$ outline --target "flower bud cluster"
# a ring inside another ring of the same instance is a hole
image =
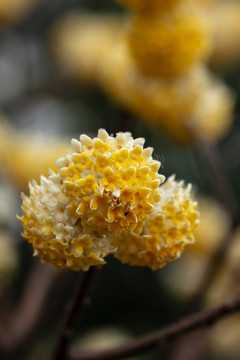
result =
[[[103,264],[106,256],[111,253],[124,262],[135,265],[149,266],[154,269],[162,267],[165,263],[178,257],[186,244],[194,241],[192,232],[198,221],[197,203],[192,201],[190,197],[190,187],[184,188],[182,183],[177,183],[172,177],[164,183],[165,177],[157,172],[161,164],[152,158],[152,148],[143,148],[144,138],[133,139],[130,133],[118,133],[115,137],[111,136],[104,130],[100,129],[97,137],[92,139],[85,135],[80,135],[80,141],[72,140],[73,152],[64,157],[57,160],[55,165],[60,169],[56,175],[52,170],[48,178],[42,176],[39,186],[34,180],[30,184],[30,196],[22,195],[23,203],[22,207],[23,215],[19,218],[23,225],[24,231],[23,235],[33,246],[35,253],[41,257],[43,261],[51,262],[54,266],[62,268],[70,268],[74,270],[88,270],[90,266]]]

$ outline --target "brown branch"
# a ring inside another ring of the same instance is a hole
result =
[[[61,331],[59,339],[55,353],[52,359],[59,360],[65,360],[66,358],[69,345],[73,332],[77,316],[82,309],[84,305],[88,302],[88,291],[92,282],[96,269],[93,265],[87,272],[83,274],[83,279],[78,285],[76,294],[72,302],[68,308],[68,311],[66,315],[65,323]]]
[[[94,351],[83,351],[72,349],[68,358],[68,360],[114,360],[121,359],[144,352],[151,349],[156,348],[168,341],[170,341],[183,334],[203,327],[207,327],[212,325],[217,321],[227,315],[240,310],[240,294],[239,294],[229,301],[219,306],[206,311],[203,311],[187,317],[177,322],[162,329],[136,339],[119,346],[110,349]]]
[[[37,325],[39,319],[43,310],[44,301],[51,286],[56,276],[57,272],[53,267],[47,264],[42,264],[38,263],[35,268],[26,286],[23,297],[17,308],[13,313],[7,323],[7,324],[0,324],[0,349],[6,353],[12,353],[18,350],[28,339]]]
[[[207,340],[209,333],[209,328],[201,328],[187,334],[178,337],[175,342],[171,343],[171,350],[170,355],[168,358],[172,360],[201,360],[206,357],[206,348],[205,344]]]

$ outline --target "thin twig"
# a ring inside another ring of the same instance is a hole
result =
[[[69,343],[71,339],[73,332],[77,316],[79,314],[83,307],[88,301],[88,291],[92,282],[94,273],[96,272],[96,267],[92,266],[83,276],[83,280],[78,284],[76,294],[69,307],[68,306],[68,311],[66,316],[65,323],[61,331],[59,339],[53,359],[58,360],[65,360],[68,349]]]
[[[171,345],[171,349],[170,356],[168,356],[168,359],[175,360],[202,360],[206,354],[206,348],[205,344],[209,333],[209,328],[202,328],[183,335],[178,337]]]
[[[121,359],[144,352],[151,349],[156,348],[168,341],[170,341],[183,334],[203,327],[207,327],[212,325],[217,321],[229,314],[236,312],[240,310],[240,293],[231,300],[219,306],[206,311],[203,311],[193,315],[186,317],[178,322],[175,323],[162,329],[136,339],[119,346],[110,349],[94,351],[83,351],[72,349],[70,354],[67,360],[114,360]]]

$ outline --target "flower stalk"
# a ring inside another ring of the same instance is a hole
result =
[[[69,346],[70,341],[72,337],[77,317],[83,308],[88,302],[88,295],[97,267],[91,267],[87,272],[81,273],[80,282],[78,282],[76,290],[77,290],[75,295],[67,308],[67,312],[65,322],[61,331],[55,352],[52,359],[55,360],[63,360],[67,359],[67,354]]]

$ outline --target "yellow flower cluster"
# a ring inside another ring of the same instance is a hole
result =
[[[129,25],[127,36],[129,45],[130,52],[136,64],[143,73],[148,76],[159,77],[174,77],[184,72],[193,64],[206,58],[210,50],[210,33],[207,18],[201,10],[201,7],[189,1],[184,1],[169,9],[160,9],[147,12],[144,10],[136,13]],[[163,1],[164,4],[168,1]]]
[[[122,261],[132,264],[149,266],[155,269],[162,267],[165,263],[178,257],[186,244],[193,241],[192,231],[198,222],[197,204],[190,199],[190,187],[184,189],[182,183],[176,183],[172,177],[163,186],[164,176],[157,173],[161,163],[152,159],[152,148],[143,148],[144,138],[133,139],[130,133],[118,133],[115,137],[109,136],[105,130],[100,129],[97,137],[92,139],[85,135],[80,135],[80,141],[72,140],[74,151],[66,156],[57,160],[56,164],[59,169],[58,173],[51,172],[49,178],[41,177],[40,186],[34,180],[30,185],[30,197],[23,195],[23,216],[19,218],[24,227],[23,235],[33,246],[36,254],[40,255],[43,261],[51,262],[54,266],[76,270],[86,270],[93,265],[103,264],[105,256],[112,253]]]
[[[11,23],[15,22],[20,18],[22,17],[36,5],[36,3],[40,2],[42,0],[10,0],[4,1],[6,0],[1,0],[0,3],[0,22],[4,22]]]

